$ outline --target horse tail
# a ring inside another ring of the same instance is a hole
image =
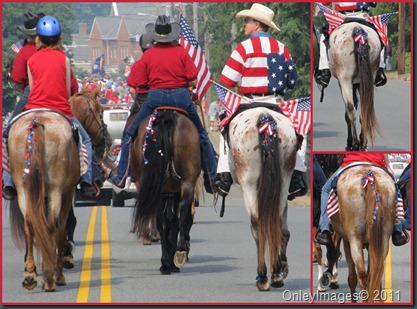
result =
[[[381,204],[381,197],[377,197],[378,187],[376,179],[375,182],[375,193],[370,184],[365,189],[365,196],[367,208],[367,217],[368,227],[367,231],[369,242],[369,246],[368,250],[369,254],[369,260],[368,285],[368,293],[371,297],[368,301],[373,302],[372,295],[376,295],[376,291],[380,291],[381,287],[382,278],[384,270],[383,242],[384,238],[383,231],[383,216],[384,218],[383,207]]]
[[[281,163],[278,143],[276,123],[272,116],[268,114],[266,115],[260,115],[258,119],[257,125],[259,132],[259,146],[261,150],[261,168],[257,194],[258,208],[258,223],[257,227],[258,231],[259,253],[260,255],[258,259],[259,263],[258,267],[262,267],[261,261],[264,261],[265,247],[267,240],[270,250],[270,258],[271,264],[278,260],[281,248],[282,238],[280,212],[281,187],[282,185]],[[262,131],[266,125],[266,129]],[[268,133],[272,133],[271,137]]]
[[[143,158],[144,162],[142,166],[143,168],[141,172],[140,186],[134,209],[132,227],[132,233],[134,233],[140,238],[149,235],[149,225],[155,223],[158,210],[163,206],[162,191],[163,184],[169,170],[169,165],[172,160],[172,143],[174,130],[176,126],[177,121],[173,113],[160,112],[155,120],[151,129],[147,129],[144,146]]]
[[[369,47],[367,39],[367,33],[360,27],[356,27],[353,31],[354,47],[359,74],[360,85],[359,89],[361,109],[361,122],[362,122],[364,141],[368,136],[373,146],[375,139],[375,130],[380,135],[382,135],[381,129],[374,110],[374,82],[369,52]]]
[[[34,117],[29,127],[30,134],[28,136],[28,166],[24,178],[27,195],[27,204],[26,219],[33,231],[37,250],[42,252],[42,258],[45,263],[50,265],[54,263],[54,248],[53,229],[56,223],[52,220],[53,216],[47,208],[46,193],[44,167],[45,157],[45,130],[43,125],[38,123]]]

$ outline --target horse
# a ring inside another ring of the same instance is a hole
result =
[[[382,168],[371,165],[356,165],[345,170],[338,176],[337,185],[337,196],[340,210],[330,217],[333,228],[342,237],[348,269],[348,283],[351,295],[355,295],[356,286],[359,280],[360,290],[367,290],[367,296],[362,301],[367,302],[376,302],[380,300],[376,297],[381,294],[382,280],[384,269],[384,262],[388,252],[390,239],[396,219],[396,187],[393,178]],[[365,268],[363,249],[365,247],[368,251],[368,272]],[[358,301],[354,297],[353,302]]]
[[[161,260],[160,273],[166,275],[179,271],[188,259],[188,255],[190,248],[190,237],[189,233],[193,222],[191,212],[196,184],[201,172],[201,160],[199,135],[196,127],[190,119],[177,110],[169,110],[168,106],[156,110],[152,115],[141,122],[137,132],[137,136],[132,143],[130,151],[130,169],[136,185],[137,193],[132,220],[131,232],[135,234],[140,238],[144,238],[150,234],[150,227],[157,226],[161,242],[162,255]]]
[[[320,204],[321,206],[321,193],[317,187],[316,181],[313,182],[313,227],[312,232],[314,241],[313,242],[313,257],[316,261],[318,265],[318,277],[319,281],[318,286],[318,292],[325,292],[327,287],[334,289],[339,289],[338,274],[338,261],[341,256],[340,250],[341,240],[340,236],[335,232],[332,233],[332,240],[331,244],[326,246],[326,253],[327,269],[323,272],[322,256],[323,252],[321,246],[315,239],[320,230],[319,227],[319,220],[321,213]],[[344,155],[321,154],[317,155],[317,159],[321,166],[326,177],[329,178],[339,167],[343,161]]]
[[[92,91],[88,91],[85,84],[79,92],[70,97],[69,102],[72,111],[74,115],[80,122],[89,135],[93,145],[94,155],[97,161],[93,163],[93,168],[100,168],[100,172],[103,176],[100,180],[94,179],[97,190],[102,186],[105,179],[107,179],[113,166],[113,164],[109,156],[108,152],[112,144],[111,138],[106,125],[103,120],[103,108],[97,99],[100,94],[101,84],[100,82],[97,87]],[[64,268],[70,269],[74,267],[73,254],[75,245],[73,237],[76,225],[76,218],[72,207],[68,216],[67,227],[67,239],[65,243],[63,256],[64,262]]]
[[[379,66],[380,54],[383,46],[377,32],[372,28],[360,22],[350,22],[342,24],[332,31],[329,40],[328,54],[330,69],[332,74],[338,81],[345,107],[345,118],[348,133],[346,151],[367,150],[368,137],[373,147],[376,133],[383,136],[374,110],[374,81],[377,70]],[[356,125],[356,109],[358,108],[357,95],[357,90],[359,91],[360,105],[360,119],[361,131],[358,139]]]
[[[72,125],[61,114],[47,110],[32,110],[18,118],[9,131],[8,150],[12,178],[17,190],[17,205],[11,206],[11,222],[12,234],[17,245],[21,248],[24,238],[26,247],[24,278],[22,284],[27,290],[33,290],[37,285],[37,276],[33,250],[34,243],[42,258],[43,286],[44,291],[55,291],[57,286],[66,285],[63,269],[62,255],[65,238],[66,221],[71,208],[76,186],[80,178],[80,164],[79,149],[75,140]]]
[[[243,195],[245,208],[250,217],[251,229],[257,248],[257,254],[258,260],[256,285],[259,291],[267,291],[270,287],[267,275],[266,259],[269,257],[271,273],[271,287],[283,287],[285,278],[288,274],[288,268],[286,250],[290,234],[287,224],[287,199],[289,187],[296,160],[296,153],[302,141],[302,137],[297,135],[290,120],[283,114],[264,106],[260,106],[247,109],[239,113],[231,120],[227,131],[230,148],[228,155],[229,164],[234,182],[241,188]]]

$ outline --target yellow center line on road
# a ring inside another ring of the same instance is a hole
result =
[[[387,303],[392,303],[393,301],[392,288],[392,265],[391,260],[391,245],[389,241],[388,248],[388,253],[385,262],[385,289],[386,299],[382,299],[383,301]],[[382,293],[381,297],[385,296]]]
[[[91,216],[87,232],[86,240],[85,245],[85,251],[82,266],[80,278],[80,285],[78,291],[76,302],[79,303],[84,303],[88,302],[88,298],[90,286],[91,276],[91,266],[93,254],[94,240],[94,232],[97,213],[97,206],[93,207]]]
[[[110,245],[109,240],[107,212],[107,207],[103,206],[102,209],[101,239],[102,237],[101,244],[102,251],[101,262],[101,285],[100,302],[111,302],[112,299],[111,294],[111,275],[110,252]]]

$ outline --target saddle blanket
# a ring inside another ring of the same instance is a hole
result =
[[[328,217],[330,218],[339,211],[338,197],[335,189],[332,188],[330,192],[329,197],[327,203],[327,209]],[[404,215],[403,202],[402,196],[396,183],[397,194],[396,203],[396,220],[395,224],[399,224],[404,219]],[[373,165],[366,162],[357,162],[349,165],[340,170],[335,177],[336,181],[340,174],[348,168],[358,165]],[[366,177],[364,187],[369,184],[372,184],[374,180],[373,175],[369,175]]]

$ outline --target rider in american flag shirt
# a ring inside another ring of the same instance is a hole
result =
[[[273,21],[274,12],[263,5],[254,2],[250,10],[240,11],[235,17],[245,18],[244,35],[250,37],[238,45],[229,58],[220,76],[220,82],[233,91],[237,85],[238,93],[247,97],[254,101],[279,104],[283,99],[287,88],[291,89],[295,87],[298,76],[289,51],[285,45],[272,37],[268,32],[269,28],[280,31]],[[233,182],[228,163],[228,150],[221,135],[217,173],[214,186],[219,194],[223,196],[227,195]],[[296,170],[293,174],[302,182],[302,175],[306,170],[303,157],[297,152]],[[306,183],[301,183],[296,186],[302,191],[308,187]]]

